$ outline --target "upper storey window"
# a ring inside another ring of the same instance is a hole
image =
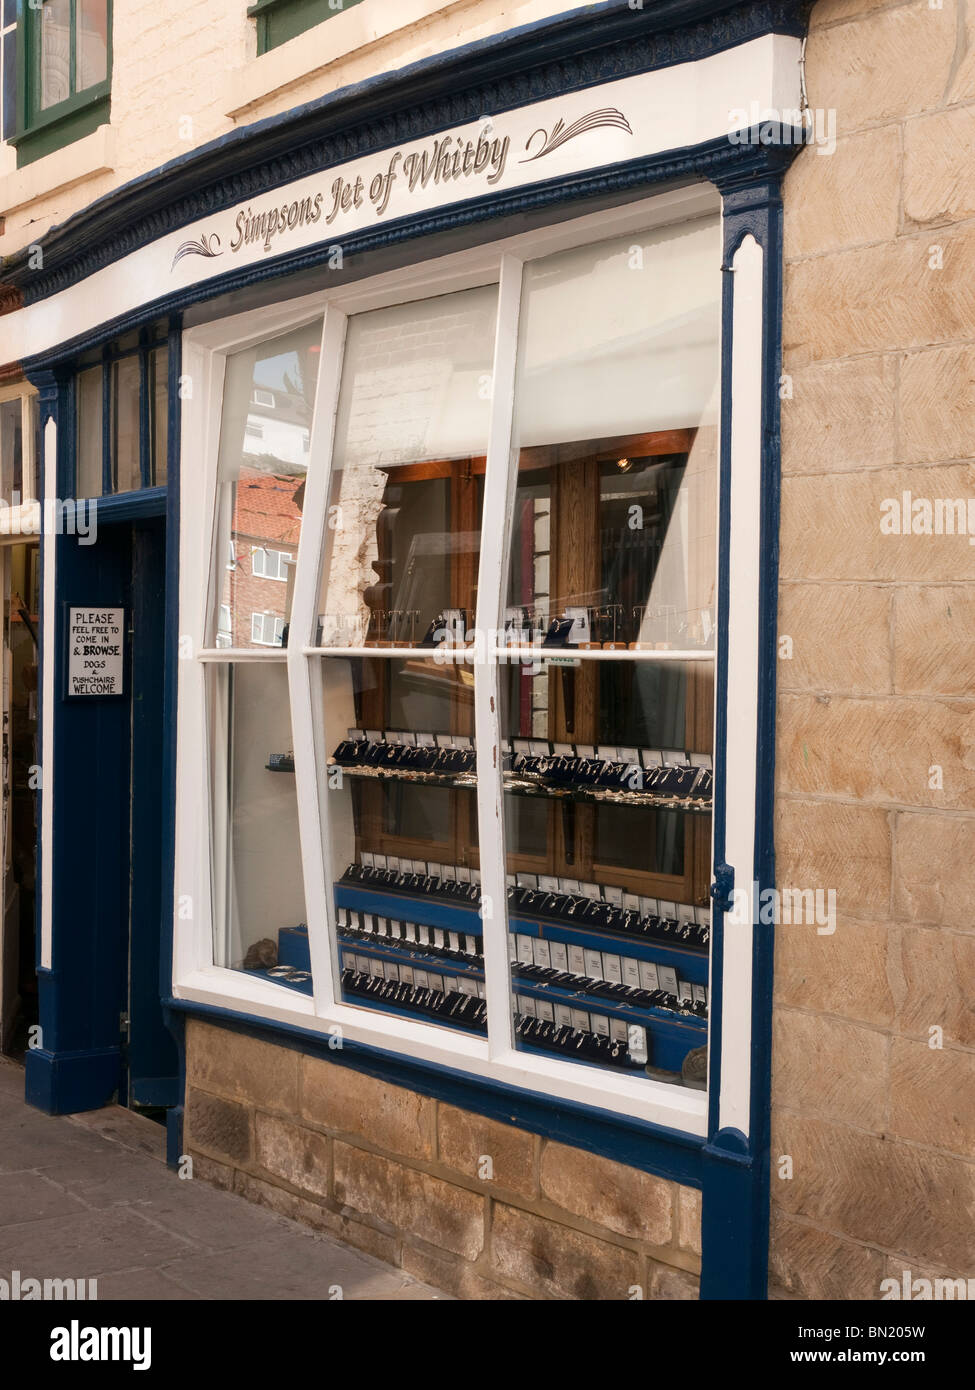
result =
[[[109,120],[110,102],[112,0],[42,0],[41,5],[22,5],[18,34],[18,115],[16,132],[7,137],[17,148],[19,165],[27,164],[90,133]]]

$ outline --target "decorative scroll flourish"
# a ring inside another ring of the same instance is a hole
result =
[[[220,246],[220,239],[219,234],[213,233],[209,235],[202,233],[198,241],[191,240],[180,244],[175,253],[171,269],[183,258],[190,255],[198,255],[208,258],[213,258],[223,253],[214,247]]]
[[[535,154],[530,154],[519,162],[532,162],[550,153],[570,140],[597,128],[610,127],[621,129],[633,135],[632,128],[623,114],[616,108],[609,107],[595,110],[579,118],[567,127],[560,117],[549,134],[542,128],[533,132],[526,143],[526,152],[530,150],[532,143],[538,135],[543,135],[543,144]]]

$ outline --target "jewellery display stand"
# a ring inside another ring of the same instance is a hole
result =
[[[686,1053],[707,1040],[708,927],[701,909],[676,908],[684,917],[630,914],[625,925],[643,930],[618,930],[612,914],[627,918],[594,884],[583,894],[549,894],[514,884],[509,890],[509,935],[516,1032],[522,1045],[562,1052],[599,1065],[643,1067],[648,1061],[663,1072],[679,1072]],[[368,862],[350,865],[334,889],[345,987],[359,1003],[432,1016],[423,995],[417,1004],[409,991],[419,988],[481,997],[484,981],[479,886],[465,869],[430,863],[390,867],[383,856],[368,855]],[[599,1044],[586,1045],[558,1034],[560,1029],[617,1042],[616,1054]],[[352,976],[381,978],[411,988],[385,992]],[[479,1029],[445,1005],[436,1020]],[[594,907],[611,926],[585,925],[581,915]],[[581,917],[575,922],[567,908],[574,904]]]

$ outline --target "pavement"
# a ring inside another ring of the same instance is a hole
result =
[[[161,1125],[115,1105],[80,1116],[49,1117],[23,1103],[24,1075],[22,1068],[0,1056],[0,1278],[75,1279],[97,1279],[97,1300],[328,1300],[340,1296],[346,1300],[438,1300],[448,1296],[339,1241],[196,1180],[182,1180],[165,1165],[165,1133]]]

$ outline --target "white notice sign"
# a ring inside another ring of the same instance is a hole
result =
[[[69,607],[68,637],[67,694],[71,696],[118,696],[124,694],[124,608]]]

